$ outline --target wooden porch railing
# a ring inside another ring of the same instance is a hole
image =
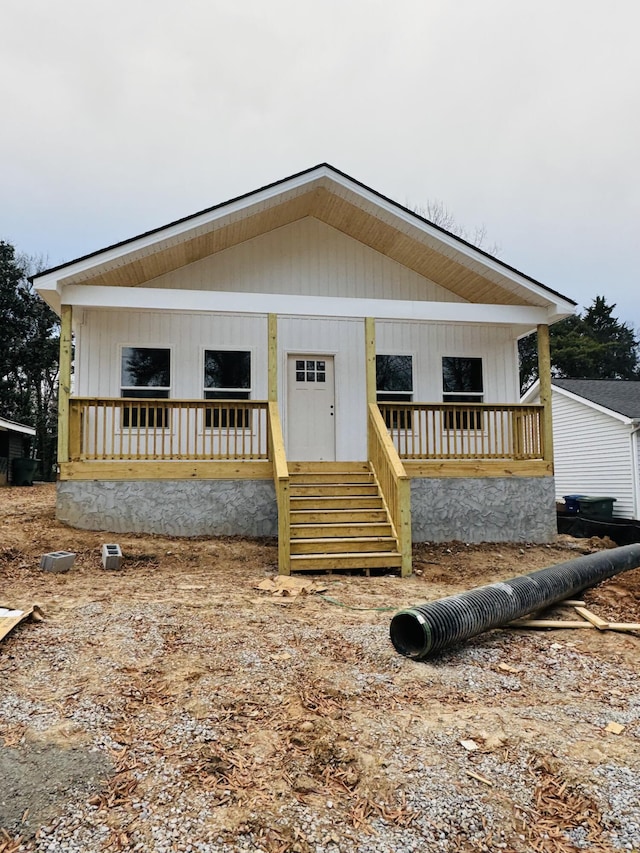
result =
[[[516,460],[540,460],[544,458],[544,441],[542,423],[543,407],[512,404],[469,404],[415,403],[401,404],[380,402],[378,407],[400,458],[410,460],[467,460],[471,459]]]
[[[412,541],[411,536],[411,508],[410,481],[405,471],[377,404],[371,403],[369,407],[368,430],[369,460],[387,506],[398,544],[398,548],[402,556],[401,573],[403,577],[411,574]]]
[[[69,399],[69,461],[94,460],[268,460],[268,432],[267,401],[106,398],[74,398]]]
[[[273,462],[273,472],[276,495],[278,515],[278,560],[279,574],[290,575],[290,525],[289,474],[279,412],[278,403],[271,400],[268,404],[268,437],[269,457]]]

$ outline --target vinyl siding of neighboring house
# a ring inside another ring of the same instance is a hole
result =
[[[553,397],[554,466],[555,470],[556,496],[561,497],[568,494],[578,494],[615,497],[614,515],[622,517],[634,517],[635,510],[634,501],[633,466],[629,427],[617,419],[555,391]]]

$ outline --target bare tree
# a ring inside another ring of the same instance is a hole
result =
[[[470,231],[459,223],[451,211],[442,200],[434,199],[420,205],[414,205],[412,210],[432,223],[491,255],[499,256],[501,249],[498,243],[493,242],[487,245],[487,230],[484,224],[477,226]]]

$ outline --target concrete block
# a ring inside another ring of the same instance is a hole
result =
[[[102,544],[102,561],[105,569],[114,570],[121,570],[123,558],[120,546],[117,544]]]
[[[58,573],[67,572],[74,565],[76,554],[71,552],[62,551],[47,553],[41,557],[40,566],[41,570],[51,572]]]

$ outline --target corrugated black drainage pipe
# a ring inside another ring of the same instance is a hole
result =
[[[399,612],[392,619],[390,629],[391,641],[398,652],[413,659],[425,658],[488,630],[505,625],[512,621],[571,597],[583,590],[619,573],[640,566],[640,544],[634,544],[578,558],[505,581],[485,586]]]

